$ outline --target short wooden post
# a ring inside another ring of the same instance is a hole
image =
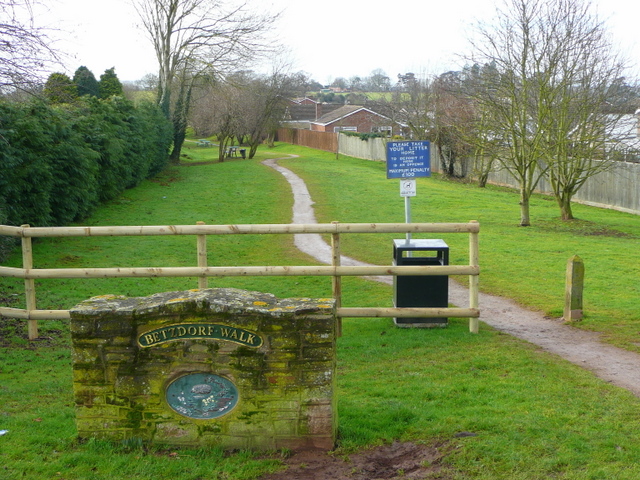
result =
[[[575,255],[568,260],[566,272],[566,281],[565,294],[564,313],[563,317],[565,322],[577,321],[583,319],[583,307],[584,269],[584,261],[577,255]]]
[[[25,236],[23,231],[22,240],[22,246],[23,268],[27,271],[33,269],[33,259],[32,242],[31,237]],[[25,281],[25,286],[26,308],[31,316],[30,312],[37,309],[35,286],[35,280],[26,278]],[[33,340],[39,337],[37,320],[29,319],[28,322],[28,336],[29,340]],[[30,228],[30,224],[25,224],[20,227],[26,229]]]
[[[479,304],[479,275],[469,275],[469,308],[477,309]],[[471,232],[469,242],[469,266],[479,266],[479,234],[476,232]],[[469,323],[469,329],[471,333],[479,333],[479,322],[478,318],[470,318]],[[479,223],[474,220],[469,223]]]
[[[206,235],[197,235],[197,261],[198,267],[208,267],[207,254],[207,240]],[[204,276],[200,276],[198,279],[198,288],[203,289],[208,288],[208,277]],[[199,221],[195,225],[205,225],[205,222]]]
[[[340,236],[337,232],[331,234],[332,262],[332,266],[337,267],[341,266]],[[336,309],[340,309],[342,305],[341,302],[341,294],[342,290],[341,281],[341,276],[335,275],[332,278],[332,294],[335,301]],[[342,318],[338,315],[336,318],[337,322],[336,329],[336,334],[338,337],[342,335]],[[338,224],[339,222],[333,220],[332,224]]]

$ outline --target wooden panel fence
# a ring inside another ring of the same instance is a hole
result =
[[[280,128],[277,132],[277,140],[280,141],[296,145],[300,145],[325,151],[336,152],[338,148],[338,136],[336,133],[328,132],[323,132],[290,128]]]
[[[337,317],[461,317],[470,318],[469,331],[478,333],[478,288],[479,272],[478,249],[479,222],[472,221],[468,223],[414,223],[358,224],[349,223],[313,224],[207,225],[200,221],[196,225],[168,226],[43,227],[32,227],[25,225],[20,227],[0,226],[0,235],[20,237],[22,241],[23,264],[22,268],[0,266],[0,277],[24,278],[26,302],[26,309],[0,307],[1,316],[28,320],[29,339],[38,338],[37,320],[70,318],[69,310],[37,310],[35,279],[100,278],[147,277],[194,277],[198,279],[198,288],[207,288],[207,278],[221,276],[332,276],[332,294],[337,304]],[[196,267],[104,268],[58,268],[36,269],[33,262],[32,237],[159,236],[164,235],[196,235]],[[469,265],[415,266],[341,266],[340,235],[352,233],[469,233]],[[463,275],[469,277],[469,308],[424,308],[408,307],[382,308],[342,307],[341,276],[394,276],[398,275]],[[231,234],[331,234],[332,265],[310,266],[235,266],[213,267],[207,266],[207,236]]]

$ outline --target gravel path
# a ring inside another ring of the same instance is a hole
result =
[[[628,390],[640,398],[640,355],[600,342],[600,334],[581,330],[563,324],[561,320],[548,318],[539,313],[524,309],[511,300],[504,298],[480,293],[479,304],[481,312],[480,320],[499,330],[537,345],[545,350],[593,372],[601,379]],[[313,207],[313,203],[305,183],[291,171],[278,165],[276,158],[262,162],[281,173],[291,185],[294,201],[292,223],[316,223]],[[312,234],[295,235],[294,241],[297,248],[323,263],[331,264],[330,246],[325,243],[320,235]],[[468,289],[450,279],[449,302],[457,306],[468,306]],[[367,265],[344,255],[341,259],[343,265]],[[376,280],[391,284],[390,277],[375,277]]]

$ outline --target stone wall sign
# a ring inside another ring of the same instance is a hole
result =
[[[337,426],[335,398],[335,305],[333,299],[279,299],[270,294],[233,289],[202,289],[131,298],[107,295],[90,299],[71,309],[74,392],[78,433],[81,438],[96,437],[116,441],[134,438],[150,443],[175,446],[220,446],[227,449],[254,449],[258,450],[315,448],[329,450],[335,445]]]

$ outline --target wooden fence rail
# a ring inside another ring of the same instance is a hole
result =
[[[438,317],[449,316],[470,318],[470,332],[478,333],[478,278],[479,274],[478,251],[479,222],[472,221],[468,223],[445,223],[441,224],[425,223],[356,224],[349,223],[313,224],[212,225],[199,222],[195,225],[171,226],[116,226],[94,227],[32,227],[25,225],[20,227],[0,226],[0,235],[20,237],[22,241],[23,268],[0,267],[0,276],[24,279],[25,285],[26,309],[0,307],[0,315],[28,320],[29,339],[38,337],[37,321],[48,319],[66,319],[70,317],[68,310],[37,310],[35,279],[42,279],[151,277],[198,277],[198,288],[207,288],[207,278],[221,276],[332,276],[332,293],[336,303],[338,317]],[[163,235],[193,235],[197,237],[197,267],[103,268],[59,268],[33,269],[33,253],[31,239],[36,237],[121,236],[158,236]],[[469,233],[469,265],[418,266],[340,266],[340,235],[349,233]],[[413,307],[395,308],[342,308],[341,281],[342,276],[387,276],[391,275],[465,275],[469,277],[469,308],[417,308]],[[222,235],[226,234],[331,234],[332,265],[314,266],[237,266],[207,267],[207,235]]]

